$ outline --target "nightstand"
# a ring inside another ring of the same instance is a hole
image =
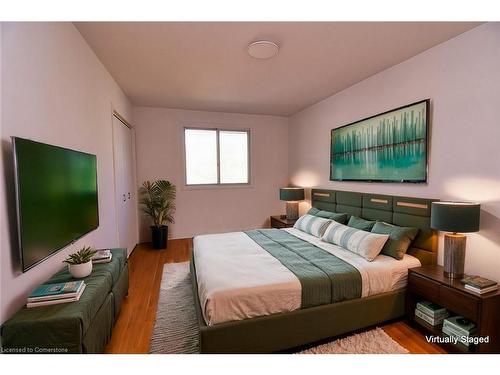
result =
[[[451,352],[468,353],[500,353],[500,324],[498,324],[498,316],[500,312],[500,290],[495,291],[481,295],[467,291],[459,280],[444,277],[442,266],[423,266],[409,269],[406,301],[406,319],[409,324],[428,335],[443,336],[442,325],[433,326],[416,317],[414,312],[417,303],[423,300],[428,300],[444,307],[450,311],[450,316],[460,315],[474,322],[478,328],[475,336],[480,337],[489,336],[489,342],[467,347],[463,344],[440,344],[447,350]]]
[[[289,228],[293,227],[293,226],[297,220],[289,220],[285,218],[281,218],[280,214],[277,216],[272,216],[270,217],[271,227],[279,229],[284,228]]]

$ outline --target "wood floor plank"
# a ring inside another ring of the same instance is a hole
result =
[[[106,353],[135,354],[148,353],[150,341],[154,325],[164,263],[176,263],[189,261],[192,247],[192,239],[178,239],[169,241],[167,250],[153,250],[150,244],[141,244],[136,247],[129,258],[129,295],[124,301],[119,315],[112,332],[112,337],[106,348]],[[423,335],[402,321],[387,324],[382,327],[389,336],[412,353],[419,354],[441,354],[446,352],[436,344],[428,343]]]
[[[383,327],[384,331],[392,338],[401,345],[408,349],[411,354],[443,354],[447,352],[435,344],[429,343],[422,334],[402,321],[392,323],[388,324]]]

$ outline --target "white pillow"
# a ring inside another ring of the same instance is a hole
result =
[[[347,250],[359,255],[368,261],[373,261],[381,251],[385,243],[389,237],[389,235],[376,234],[347,226],[333,221],[320,240],[340,246]]]
[[[298,219],[295,224],[294,228],[315,236],[320,238],[324,233],[326,229],[330,224],[332,220],[327,219],[307,214],[305,214]]]

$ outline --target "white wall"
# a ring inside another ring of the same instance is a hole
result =
[[[315,186],[333,189],[404,195],[408,196],[478,201],[482,203],[481,232],[468,235],[466,272],[480,274],[500,281],[500,126],[499,122],[500,88],[500,23],[489,23],[476,28],[367,79],[297,114],[290,119],[289,140],[289,165],[291,182],[303,186]],[[425,98],[431,98],[431,130],[428,184],[396,184],[329,182],[329,171],[330,129]],[[439,261],[442,265],[442,241],[441,237]]]
[[[169,226],[171,238],[191,237],[196,234],[214,233],[261,227],[268,224],[269,215],[284,213],[284,203],[278,200],[279,187],[286,186],[288,178],[288,119],[281,117],[180,110],[162,108],[134,107],[133,120],[136,131],[137,171],[139,183],[147,179],[168,179],[178,187],[176,205],[175,224]],[[183,148],[183,126],[210,127],[233,129],[250,129],[251,151],[251,185],[239,187],[222,187],[218,186],[204,188],[186,187],[184,183],[185,179]],[[140,241],[150,241],[149,221],[141,216]]]
[[[1,33],[1,107],[2,173],[5,183],[1,183],[1,249],[0,253],[1,275],[1,311],[0,322],[5,321],[10,315],[24,304],[26,295],[36,286],[62,267],[62,261],[66,255],[85,244],[100,247],[114,246],[117,242],[115,219],[112,143],[112,108],[116,110],[126,118],[130,118],[130,105],[123,93],[96,57],[74,26],[69,23],[3,23]],[[16,224],[11,145],[10,136],[18,136],[96,154],[98,162],[98,178],[100,227],[26,273],[21,273],[17,255]]]

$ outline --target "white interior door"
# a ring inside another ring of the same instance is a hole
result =
[[[134,161],[133,135],[132,130],[115,116],[113,116],[113,135],[114,157],[115,183],[116,218],[118,235],[118,246],[127,249],[129,255],[137,243],[137,204]]]

